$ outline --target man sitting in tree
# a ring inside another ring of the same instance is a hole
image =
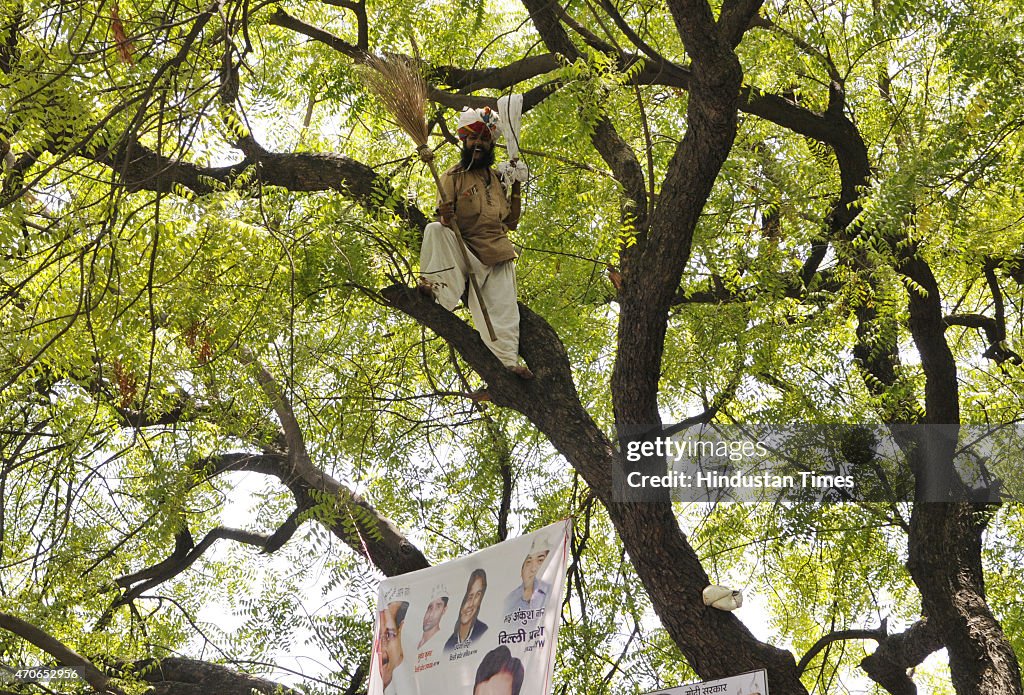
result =
[[[514,262],[517,255],[507,235],[507,231],[516,229],[521,213],[521,190],[519,180],[512,183],[510,201],[499,177],[492,168],[494,161],[494,141],[497,133],[498,115],[489,108],[465,110],[461,113],[457,133],[463,144],[460,163],[442,173],[438,212],[439,220],[426,225],[421,251],[421,275],[418,288],[423,294],[434,298],[449,311],[454,310],[467,289],[467,280],[470,273],[474,273],[497,340],[490,340],[478,295],[470,288],[467,295],[467,301],[474,323],[488,347],[509,370],[524,379],[534,378],[532,372],[518,361],[519,319]],[[467,267],[454,231],[448,226],[454,218],[469,250]]]

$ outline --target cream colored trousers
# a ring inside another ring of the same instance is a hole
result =
[[[518,365],[519,319],[514,261],[501,262],[493,266],[484,265],[470,250],[468,254],[470,267],[466,266],[454,231],[437,222],[431,222],[425,227],[420,259],[422,276],[434,285],[437,302],[450,311],[455,309],[467,287],[469,272],[475,273],[497,340],[490,340],[478,297],[472,289],[468,289],[468,305],[474,324],[486,345],[505,366]]]

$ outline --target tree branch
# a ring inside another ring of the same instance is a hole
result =
[[[193,538],[189,529],[185,527],[175,535],[175,549],[169,557],[159,563],[131,574],[125,575],[117,579],[116,583],[126,589],[137,582],[147,579],[152,580],[161,577],[169,578],[181,571],[175,569],[183,564],[195,546]]]
[[[679,66],[669,61],[637,34],[620,13],[610,0],[600,0],[602,7],[622,33],[642,52],[652,61],[659,66],[666,66],[671,65],[677,69],[681,69]]]
[[[363,63],[367,56],[367,49],[346,41],[325,30],[318,28],[290,15],[281,8],[277,8],[270,16],[268,20],[269,24],[285,28],[322,43],[351,58],[358,63]]]
[[[117,579],[116,583],[128,590],[114,601],[107,613],[120,606],[129,604],[147,591],[179,575],[198,560],[217,540],[226,539],[261,548],[266,553],[273,553],[292,537],[302,521],[302,514],[307,510],[301,506],[296,508],[273,534],[265,535],[240,529],[220,526],[213,529],[196,545],[191,546],[191,535],[187,528],[178,533],[175,552],[167,559],[151,567]],[[136,585],[142,578],[147,580]],[[182,542],[183,537],[188,539]]]
[[[121,418],[125,426],[137,429],[156,427],[172,426],[188,420],[200,418],[206,409],[196,405],[183,395],[174,406],[160,413],[154,415],[149,412],[120,407],[116,405],[112,406]],[[186,413],[190,413],[190,417],[186,417]]]
[[[623,187],[624,193],[629,202],[623,211],[624,217],[633,219],[637,230],[645,230],[648,219],[648,199],[647,188],[642,167],[633,150],[621,137],[607,117],[600,117],[591,140],[597,150],[612,171],[616,179]]]
[[[10,20],[0,28],[6,36],[6,40],[0,45],[0,72],[9,75],[19,54],[18,47],[22,20],[24,15],[23,3],[19,2],[15,11],[7,16]]]
[[[837,641],[852,640],[865,640],[870,639],[880,642],[886,638],[886,623],[884,619],[880,627],[873,629],[853,629],[834,631],[821,637],[804,655],[797,664],[797,670],[801,675],[817,655],[827,646]]]
[[[20,637],[54,657],[59,663],[73,669],[96,691],[116,695],[124,695],[124,691],[110,682],[110,678],[102,672],[87,659],[76,652],[55,637],[43,630],[9,613],[0,612],[0,627]]]
[[[690,290],[678,289],[672,302],[672,306],[692,304],[717,304],[753,301],[758,295],[759,286],[755,286],[733,290],[726,287],[724,281],[720,276],[714,275],[707,281],[702,289]],[[808,299],[808,287],[802,282],[802,273],[796,277],[785,277],[780,278],[785,284],[782,294],[783,297],[804,301]],[[836,292],[842,287],[832,273],[823,273],[813,291],[818,292]]]
[[[875,651],[860,662],[861,668],[876,682],[894,695],[917,695],[917,688],[907,672],[921,663],[931,654],[944,646],[938,631],[927,618],[923,618],[902,633],[884,636]]]
[[[369,23],[366,8],[365,0],[320,0],[324,3],[340,7],[351,11],[356,15],[357,25],[357,47],[361,50],[365,52],[369,50],[368,27]]]
[[[478,67],[467,69],[449,65],[439,66],[423,66],[427,74],[456,89],[469,93],[484,89],[504,90],[511,86],[559,69],[560,65],[554,54],[548,53],[539,55],[528,56],[499,67]]]
[[[169,657],[161,659],[146,659],[129,664],[128,668],[142,680],[153,685],[144,695],[207,695],[212,692],[221,695],[251,695],[256,692],[262,695],[301,695],[299,691],[265,679],[239,672],[221,665],[193,659],[176,657]]]
[[[428,221],[425,215],[415,206],[395,196],[389,182],[368,166],[350,158],[338,155],[309,153],[261,153],[257,162],[248,158],[234,165],[223,167],[204,167],[164,156],[137,144],[128,156],[123,150],[100,150],[88,157],[95,161],[119,170],[122,184],[130,191],[149,190],[168,193],[174,190],[175,185],[180,185],[200,195],[211,193],[219,188],[218,184],[229,186],[250,167],[256,167],[261,181],[267,185],[280,186],[294,192],[335,190],[352,197],[366,209],[376,211],[382,208],[381,197],[388,198],[396,214],[414,227],[421,229]]]
[[[751,27],[764,0],[724,0],[717,23],[718,34],[733,48],[737,47],[746,31]]]
[[[279,465],[274,473],[292,490],[302,506],[308,499],[310,508],[317,505],[316,500],[328,496],[332,501],[328,514],[332,531],[356,552],[373,562],[381,571],[390,576],[424,568],[430,565],[419,549],[409,541],[391,521],[382,515],[363,498],[314,465],[306,447],[303,432],[287,396],[276,380],[248,349],[239,349],[239,360],[255,371],[256,378],[272,406],[282,426],[287,450],[285,471]],[[501,372],[507,372],[502,365]]]
[[[984,357],[994,360],[998,364],[1009,361],[1013,364],[1021,364],[1024,360],[1018,353],[1008,348],[1005,344],[1005,323],[1001,326],[998,319],[979,314],[957,314],[953,315],[947,315],[942,319],[947,326],[961,326],[971,328],[980,329],[984,331],[989,346],[983,354]]]

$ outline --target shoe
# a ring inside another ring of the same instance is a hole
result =
[[[534,374],[529,368],[524,365],[512,365],[507,367],[508,370],[517,376],[525,380],[530,380],[534,379]]]

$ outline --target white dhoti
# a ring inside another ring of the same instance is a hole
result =
[[[465,263],[454,231],[437,222],[431,222],[425,227],[420,259],[421,275],[434,285],[437,302],[450,311],[456,308],[467,286],[469,272],[475,273],[497,340],[490,340],[478,297],[471,287],[468,292],[468,305],[474,324],[486,345],[505,366],[516,366],[518,362],[519,318],[514,261],[506,261],[490,266],[484,264],[468,249],[469,268]]]

